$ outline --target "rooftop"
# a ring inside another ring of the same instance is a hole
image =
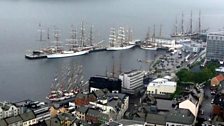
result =
[[[169,112],[166,118],[166,121],[169,122],[184,124],[191,125],[193,124],[195,119],[193,115],[189,110],[185,109],[176,109],[176,110]]]
[[[212,35],[224,36],[224,31],[220,31],[216,32],[212,32],[208,34],[209,35],[207,36]]]
[[[163,85],[168,86],[176,86],[176,82],[170,81],[166,80],[168,79],[160,78],[158,78],[149,83],[149,86],[159,86]]]
[[[167,111],[172,110],[172,106],[173,102],[172,100],[166,100],[160,99],[156,99],[157,104],[157,108],[158,110]]]
[[[122,119],[118,121],[120,123],[124,125],[125,126],[132,125],[143,126],[144,124],[145,123],[141,121],[129,120],[126,119]]]
[[[165,118],[165,115],[153,114],[147,114],[146,118],[146,122],[151,124],[155,124],[164,125],[166,124]]]
[[[29,111],[31,112],[27,112],[20,115],[24,122],[30,120],[34,119],[35,117],[35,115],[33,111]]]
[[[11,124],[22,121],[22,118],[19,116],[12,116],[14,117],[10,117],[5,119],[8,124]]]
[[[0,120],[0,126],[7,126],[7,124],[5,120],[1,119]]]
[[[88,109],[88,107],[86,107],[82,106],[78,108],[77,111],[81,112],[82,113],[86,113]]]

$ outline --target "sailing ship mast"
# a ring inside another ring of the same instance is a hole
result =
[[[199,27],[198,25],[199,29],[198,28],[199,32],[200,34],[201,32],[201,10],[199,10]]]
[[[152,41],[155,45],[155,31],[156,33],[155,29],[155,25],[154,23],[153,30]]]
[[[42,24],[40,22],[39,24],[39,30],[38,31],[40,32],[40,36],[39,41],[43,41],[43,32],[44,32],[42,28]]]
[[[131,40],[131,30],[132,29],[128,28],[127,33],[128,34],[127,37],[126,41],[128,44]]]
[[[55,27],[54,34],[54,35],[56,46],[56,52],[60,51],[59,50],[59,42],[60,44],[59,38],[60,40],[59,29],[58,31]]]
[[[182,15],[181,28],[181,33],[183,36],[184,32],[184,15],[182,11]]]
[[[47,33],[47,39],[50,40],[50,34],[49,31],[50,33],[50,28],[48,26]]]
[[[90,30],[89,42],[90,46],[93,46],[93,25],[91,25]]]
[[[160,29],[159,36],[162,37],[162,24],[160,24]]]
[[[177,18],[176,16],[175,25],[175,34],[173,35],[177,35],[178,33],[178,25]]]
[[[81,22],[81,36],[80,40],[81,44],[81,47],[84,47],[85,45],[84,40],[85,42],[85,31],[84,24],[85,23]]]
[[[192,11],[191,9],[190,20],[190,29],[189,33],[192,34],[193,28],[192,29],[193,26],[192,21],[193,23],[192,18]]]
[[[121,46],[123,46],[125,42],[125,32],[124,27],[119,27],[118,34],[118,39]]]
[[[115,28],[112,27],[110,32],[109,41],[111,47],[114,47],[115,46],[116,38],[116,33]]]

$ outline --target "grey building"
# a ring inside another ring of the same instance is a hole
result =
[[[212,33],[208,34],[207,39],[207,45],[206,56],[207,60],[223,60],[224,58],[224,32],[215,32],[217,33]]]

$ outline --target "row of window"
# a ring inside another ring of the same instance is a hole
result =
[[[224,37],[220,36],[208,36],[208,39],[213,40],[224,40]]]

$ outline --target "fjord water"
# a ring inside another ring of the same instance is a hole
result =
[[[163,35],[166,36],[174,31],[175,16],[177,16],[179,20],[182,10],[185,14],[185,29],[189,23],[189,18],[190,12],[192,9],[195,28],[197,24],[198,12],[200,9],[202,13],[202,26],[206,28],[209,27],[211,32],[223,27],[224,13],[224,1],[220,0],[189,0],[185,1],[181,0],[0,0],[0,100],[17,101],[24,99],[29,99],[44,100],[50,89],[51,83],[55,75],[65,66],[76,64],[83,64],[84,74],[86,78],[95,75],[105,75],[106,71],[111,71],[113,62],[112,57],[114,56],[117,72],[120,65],[121,64],[123,71],[134,69],[148,69],[147,63],[139,63],[137,59],[153,61],[158,52],[139,50],[141,49],[136,48],[129,50],[118,52],[101,52],[93,53],[83,56],[68,58],[49,60],[45,59],[32,61],[24,59],[24,55],[27,50],[37,49],[46,44],[46,41],[41,42],[39,41],[38,24],[41,23],[44,28],[50,27],[50,31],[55,26],[60,29],[62,42],[69,37],[71,28],[69,27],[72,25],[79,27],[82,20],[85,22],[87,28],[94,24],[95,41],[103,40],[108,41],[109,29],[113,27],[123,26],[132,28],[134,33],[133,38],[139,39],[143,39],[146,33],[148,26],[156,25],[158,34],[158,27],[161,23],[163,27]],[[46,30],[43,37],[46,38]]]

